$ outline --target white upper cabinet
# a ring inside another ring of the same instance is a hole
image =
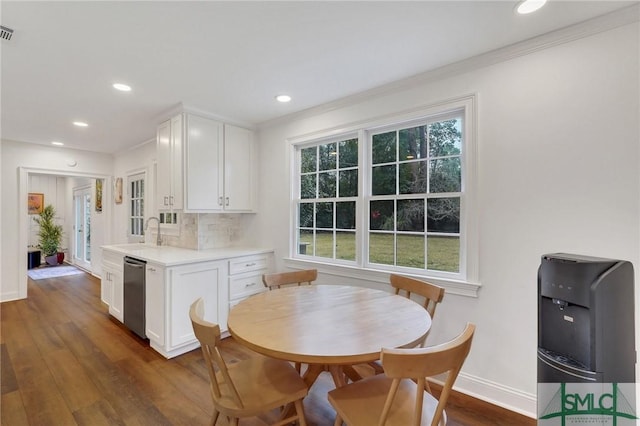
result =
[[[183,118],[181,114],[160,124],[157,130],[157,188],[158,210],[181,210],[183,207]]]
[[[182,114],[158,126],[157,138],[158,160],[157,181],[159,210],[184,209],[185,212],[196,213],[231,212],[254,212],[256,195],[256,147],[253,132],[249,130],[192,114]]]
[[[185,211],[198,212],[207,212],[219,210],[223,194],[223,189],[221,185],[223,154],[223,123],[193,115],[186,115],[185,119],[187,128],[185,150]]]
[[[253,131],[226,124],[224,128],[224,173],[223,186],[224,190],[223,209],[226,211],[251,212],[255,210],[256,153]]]

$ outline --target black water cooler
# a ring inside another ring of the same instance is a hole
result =
[[[634,276],[632,263],[625,261],[559,253],[543,255],[538,273],[538,383],[586,383],[590,382],[613,383],[634,383],[636,359],[634,321]]]

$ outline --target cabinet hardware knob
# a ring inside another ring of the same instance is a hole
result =
[[[147,269],[151,272],[156,272],[156,269],[152,267],[150,267]]]
[[[223,197],[219,197],[218,202],[218,203],[221,207],[223,204]]]
[[[257,265],[256,264],[254,261],[253,263],[249,263],[245,264],[245,267],[249,267]]]
[[[164,205],[167,206],[168,204],[168,197],[166,196],[164,196]]]
[[[246,286],[244,287],[251,287],[257,285],[255,284],[257,283],[253,282],[249,284],[244,285]]]
[[[229,206],[229,197],[226,197],[226,206]]]

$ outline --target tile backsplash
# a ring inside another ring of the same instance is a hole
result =
[[[243,240],[246,226],[247,215],[237,214],[179,213],[179,224],[173,228],[164,226],[161,232],[163,244],[171,246],[200,250],[205,249],[222,248],[236,245]],[[146,236],[146,241],[155,242],[155,230],[151,230]]]

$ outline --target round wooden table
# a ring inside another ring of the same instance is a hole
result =
[[[358,287],[337,285],[310,285],[284,288],[265,292],[249,297],[231,309],[228,320],[229,332],[237,341],[262,354],[284,360],[310,364],[303,377],[310,387],[325,368],[330,371],[337,387],[344,385],[344,372],[346,367],[379,359],[381,348],[413,347],[424,339],[431,326],[431,318],[423,307],[407,298],[383,291]]]

